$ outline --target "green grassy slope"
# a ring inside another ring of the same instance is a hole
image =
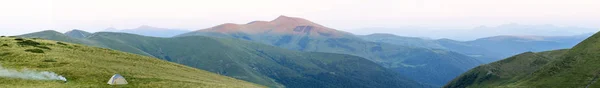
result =
[[[588,38],[574,47],[568,52],[560,57],[560,59],[556,61],[545,66],[537,71],[533,74],[534,76],[529,79],[521,81],[510,86],[542,87],[548,88],[551,87],[557,88],[574,87],[584,87],[595,88],[600,87],[600,85],[597,80],[599,76],[600,70],[598,67],[600,67],[600,60],[598,60],[600,56],[600,52],[597,51],[600,49],[600,34],[596,33],[591,37]]]
[[[36,39],[15,40],[15,38],[1,37],[0,42],[0,63],[4,68],[11,69],[22,69],[26,68],[30,70],[43,71],[51,71],[64,76],[68,81],[65,83],[61,81],[51,81],[31,80],[12,78],[8,78],[0,77],[0,87],[12,88],[17,87],[111,87],[107,82],[112,75],[117,73],[123,75],[130,84],[118,86],[119,87],[213,87],[237,87],[241,88],[256,87],[265,87],[263,86],[247,82],[201,70],[174,63],[161,60],[154,58],[101,48],[90,47],[78,44],[64,43],[59,43],[55,41]]]
[[[198,36],[166,38],[149,37],[123,33],[117,33],[101,32],[90,35],[86,40],[90,41],[94,41],[101,45],[105,46],[112,49],[136,53],[131,51],[142,51],[150,56],[173,62],[210,71],[216,73],[272,87],[290,87],[294,88],[299,87],[363,87],[371,88],[375,87],[379,88],[386,87],[430,87],[427,85],[421,84],[403,77],[396,72],[389,70],[363,58],[349,55],[325,53],[305,52],[300,52],[257,43],[233,39],[226,39]]]
[[[508,76],[504,79],[512,79],[507,81],[487,80],[482,80],[477,86],[509,87],[537,88],[581,88],[586,87],[593,88],[600,87],[600,84],[597,83],[598,81],[600,70],[598,67],[600,67],[600,60],[598,60],[600,47],[599,45],[600,43],[600,34],[597,33],[578,44],[574,47],[566,51],[562,54],[557,53],[555,54],[548,54],[557,59],[548,62],[547,64],[542,66],[538,69],[533,68],[529,67],[523,67],[520,69],[506,69],[505,73],[506,72],[519,72],[523,70],[527,70],[530,74],[522,76],[516,76],[512,77]],[[458,81],[448,84],[452,87],[468,86],[473,82],[465,81],[461,81],[459,77]],[[480,76],[473,76],[471,77],[462,77],[468,79],[473,79]],[[515,66],[523,66],[526,64],[520,63],[522,64],[516,63]],[[471,74],[473,75],[477,75],[477,72],[470,72],[475,74]],[[471,75],[467,73],[464,75]],[[479,71],[477,70],[471,70],[474,71]]]
[[[445,86],[447,88],[463,88],[467,87],[472,88],[486,88],[499,86],[509,84],[530,76],[533,72],[552,61],[556,60],[556,58],[562,55],[569,50],[558,50],[542,52],[537,53],[529,52],[524,53],[498,61],[492,63],[479,66],[469,71],[464,73],[460,76],[455,79]]]

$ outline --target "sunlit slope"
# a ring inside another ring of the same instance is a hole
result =
[[[518,82],[513,85],[519,86],[538,87],[559,87],[563,88],[568,87],[584,87],[595,88],[600,87],[600,85],[597,81],[600,73],[600,41],[600,34],[597,33],[578,44],[565,54],[561,56],[559,60],[549,64],[541,69],[540,69],[533,74],[534,75],[531,79],[525,80]]]
[[[565,50],[563,54],[558,53],[550,55],[556,59],[551,61],[537,69],[529,67],[523,67],[512,69],[504,69],[504,72],[521,72],[522,75],[506,76],[505,79],[511,79],[507,81],[485,80],[481,80],[477,84],[469,85],[473,83],[465,80],[481,77],[481,71],[476,69],[466,73],[461,77],[450,83],[447,87],[456,87],[471,86],[475,85],[474,87],[484,86],[503,87],[512,87],[535,88],[582,88],[586,87],[593,88],[600,87],[597,80],[598,80],[600,71],[600,59],[599,61],[600,53],[598,50],[600,50],[600,35],[598,33],[588,38],[574,47],[568,50]],[[528,63],[520,63],[513,64],[512,66],[523,66]],[[535,57],[527,57],[521,59],[530,59]],[[464,76],[477,75],[472,77],[464,77]],[[485,79],[495,78],[493,76]],[[554,50],[549,52],[555,52]],[[519,55],[515,56],[519,58]],[[534,60],[533,64],[535,64]],[[531,72],[533,73],[526,73]],[[474,73],[476,74],[469,74]]]
[[[530,74],[544,66],[550,62],[556,60],[556,58],[564,54],[567,50],[556,50],[550,51],[536,53],[530,52],[523,53],[515,56],[488,64],[482,65],[470,70],[470,71],[464,73],[460,76],[456,78],[444,87],[451,88],[463,88],[467,87],[474,88],[482,88],[495,87],[504,85],[516,82],[516,81],[521,80],[530,76]]]
[[[150,57],[126,53],[118,51],[100,48],[90,47],[82,45],[39,39],[25,39],[21,40],[16,38],[0,37],[0,63],[4,68],[17,70],[26,69],[38,71],[51,71],[63,76],[68,80],[66,83],[61,81],[50,81],[32,80],[13,78],[0,77],[0,87],[12,88],[17,87],[85,87],[112,87],[106,83],[113,74],[120,74],[125,77],[129,84],[125,85],[121,85],[118,87],[141,87],[145,88],[154,87],[173,87],[177,88],[186,87],[237,87],[242,88],[255,87],[265,87],[263,86],[247,82],[224,76],[174,63],[165,61]]]

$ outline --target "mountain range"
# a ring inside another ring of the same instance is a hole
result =
[[[456,52],[476,58],[482,62],[487,63],[493,62],[514,55],[524,52],[530,52],[528,51],[537,52],[551,50],[571,48],[588,37],[592,35],[591,33],[569,36],[524,36],[508,35],[487,37],[478,39],[471,41],[460,41],[448,39],[437,39],[437,40],[421,38],[411,37],[406,37],[389,34],[378,33],[374,34],[361,36],[361,38],[367,40],[375,42],[380,42],[392,44],[410,46],[427,48],[448,50]]]
[[[506,35],[487,37],[469,41],[460,41],[449,39],[434,39],[398,36],[391,34],[378,33],[367,35],[358,35],[326,27],[302,18],[281,16],[271,21],[254,21],[244,24],[227,23],[194,31],[190,31],[143,26],[133,29],[128,29],[111,32],[101,32],[91,33],[77,29],[63,33],[50,30],[21,35],[21,37],[46,39],[112,49],[135,54],[152,57],[192,67],[270,87],[345,87],[375,88],[400,87],[438,87],[442,86],[449,87],[494,87],[488,85],[482,86],[478,85],[468,86],[479,82],[470,81],[465,84],[462,80],[457,82],[455,78],[469,74],[476,70],[498,69],[495,61],[517,54],[524,53],[511,58],[521,58],[535,56],[541,56],[536,58],[554,57],[557,53],[551,52],[531,53],[550,50],[570,48],[593,34],[585,34],[570,36],[536,36]],[[520,74],[512,73],[499,73],[505,78],[532,72],[519,70]],[[536,65],[531,67],[521,67],[525,69],[537,69],[541,66]],[[502,64],[515,62],[501,60]],[[543,60],[544,64],[552,60]],[[480,67],[471,69],[480,65],[489,67]],[[452,85],[445,85],[452,80]],[[506,81],[504,78],[498,81]],[[567,50],[557,50],[562,52]],[[533,61],[528,60],[520,62]]]
[[[482,87],[518,87],[529,88],[533,87],[538,88],[576,88],[574,87],[583,88],[591,88],[600,87],[600,86],[597,82],[599,75],[600,69],[597,68],[600,62],[597,57],[600,55],[597,50],[600,49],[599,44],[600,46],[600,33],[597,33],[592,36],[579,43],[571,49],[565,50],[556,50],[537,53],[528,52],[521,54],[499,61],[477,67],[463,74],[445,86],[443,87],[452,88],[458,88],[473,87],[477,88]]]
[[[600,30],[596,28],[591,28],[568,26],[563,26],[547,24],[537,25],[530,25],[524,24],[510,23],[496,26],[480,26],[472,28],[462,28],[444,27],[438,28],[432,27],[428,27],[410,26],[393,28],[377,27],[373,28],[351,29],[347,31],[351,31],[349,32],[365,35],[377,33],[392,33],[396,35],[408,36],[413,37],[427,37],[435,39],[440,39],[444,38],[449,39],[461,41],[471,41],[480,38],[493,36],[510,35],[520,35],[543,36],[569,36],[582,34],[587,33],[592,33],[596,32]]]
[[[287,49],[308,52],[318,52],[335,53],[353,55],[365,58],[382,66],[396,71],[407,77],[417,81],[440,86],[446,83],[453,78],[463,72],[482,63],[477,60],[459,53],[447,50],[405,46],[364,40],[353,34],[326,27],[302,18],[281,16],[271,21],[255,21],[244,24],[238,24],[228,23],[179,35],[175,37],[198,36],[205,36],[225,38],[233,38],[242,40],[251,41]]]
[[[300,52],[242,40],[195,36],[167,38],[152,37],[123,33],[103,32],[91,33],[88,37],[82,38],[73,37],[54,31],[44,31],[22,35],[21,37],[40,38],[68,42],[84,44],[92,46],[101,47],[142,55],[153,57],[172,62],[209,71],[215,73],[271,87],[289,87],[293,88],[304,87],[350,87],[371,88],[394,87],[415,87],[420,88],[433,86],[427,84],[419,83],[404,76],[395,71],[388,69],[361,57],[341,54],[310,52]]]

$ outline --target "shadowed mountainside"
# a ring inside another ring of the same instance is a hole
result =
[[[480,62],[475,59],[455,52],[438,49],[431,49],[390,44],[366,41],[350,33],[345,32],[329,28],[309,21],[305,19],[293,17],[281,16],[271,21],[256,21],[245,24],[235,24],[229,23],[187,33],[175,37],[198,36],[206,36],[226,38],[233,38],[261,43],[279,47],[293,50],[313,52],[317,52],[336,53],[353,55],[363,57],[379,64],[387,68],[393,69],[410,78],[418,81],[440,86],[446,83],[455,77],[471,68],[481,64]]]

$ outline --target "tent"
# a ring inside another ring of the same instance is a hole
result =
[[[121,85],[128,84],[124,77],[118,74],[113,75],[109,80],[108,83],[110,85]]]

